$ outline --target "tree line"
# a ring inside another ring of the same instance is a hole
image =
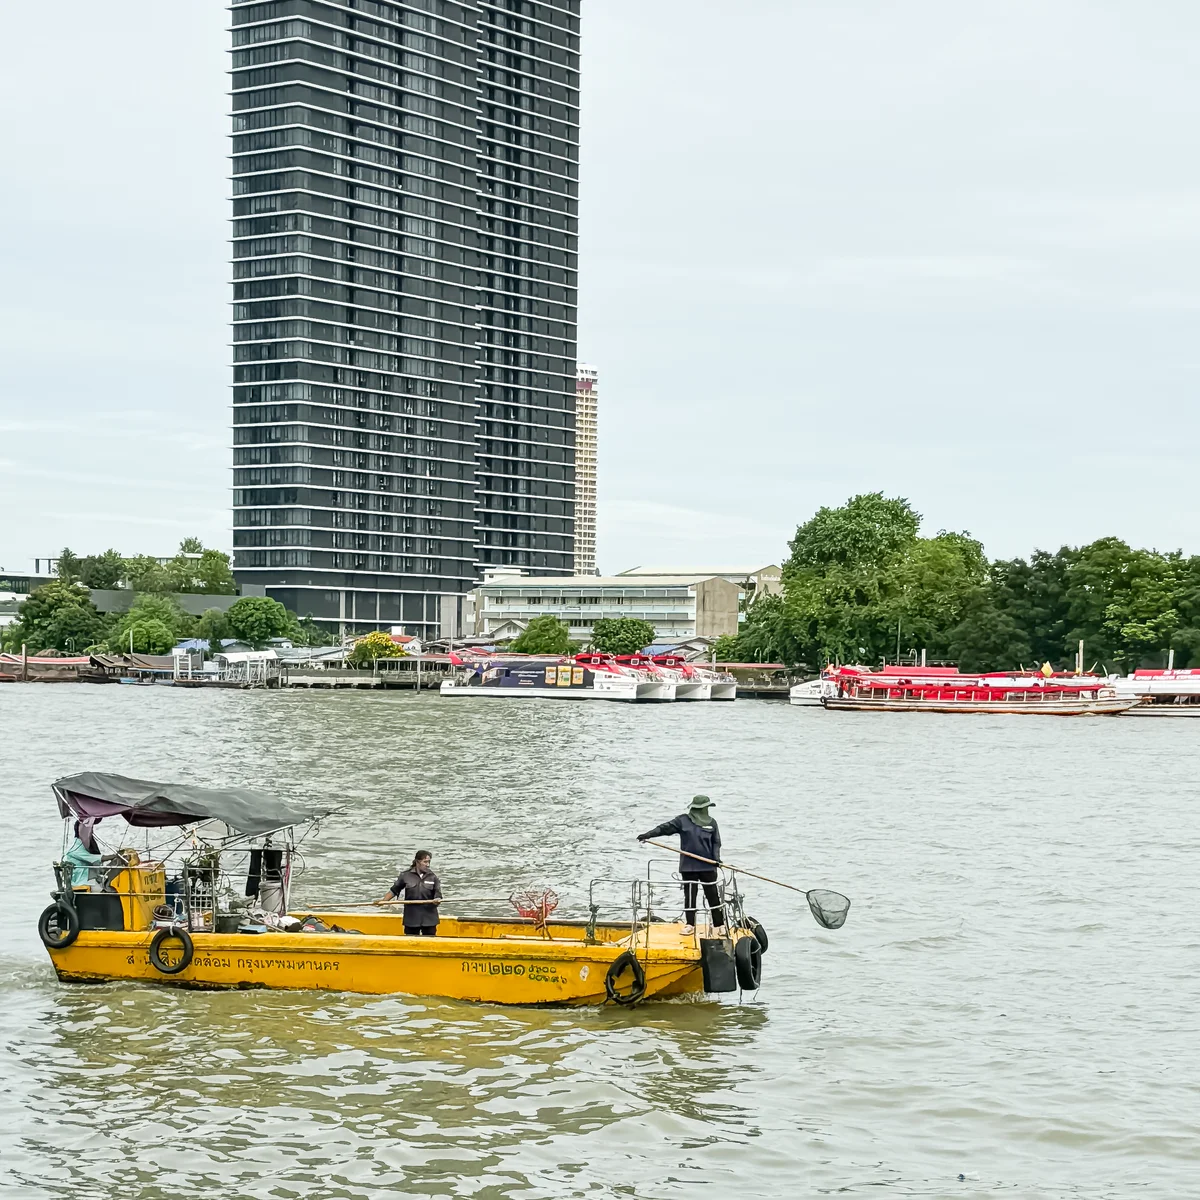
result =
[[[839,508],[824,507],[798,528],[782,571],[782,593],[750,599],[737,637],[721,639],[715,648],[720,661],[776,661],[815,670],[830,662],[878,664],[925,649],[932,659],[957,664],[963,671],[1002,670],[1048,662],[1057,669],[1073,668],[1079,641],[1085,642],[1085,667],[1125,673],[1142,666],[1164,666],[1172,649],[1176,667],[1200,662],[1200,556],[1133,548],[1117,537],[1105,537],[1084,546],[1035,551],[1027,558],[988,561],[981,544],[965,532],[940,531],[930,538],[920,536],[921,517],[906,500],[875,493],[857,495]]]
[[[594,623],[591,636],[586,642],[571,641],[568,624],[551,614],[543,614],[531,619],[523,632],[509,645],[509,649],[518,653],[563,655],[576,653],[585,648],[613,654],[635,654],[655,641],[655,628],[651,623],[633,618],[599,618]]]
[[[126,652],[165,654],[183,638],[196,638],[206,643],[211,654],[219,651],[222,640],[235,639],[260,648],[271,638],[286,637],[298,645],[329,645],[336,639],[309,617],[301,619],[277,601],[264,597],[242,597],[226,610],[211,607],[198,618],[183,611],[173,594],[235,595],[237,591],[228,554],[203,547],[197,538],[184,539],[176,556],[164,564],[148,556],[125,558],[113,550],[82,558],[65,549],[57,561],[56,578],[34,590],[18,609],[18,620],[0,631],[0,649],[16,652],[24,645],[32,655],[52,651],[70,654]],[[123,587],[133,591],[133,602],[126,612],[102,614],[93,602],[89,589],[114,589]]]

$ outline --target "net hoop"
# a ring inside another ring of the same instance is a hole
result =
[[[849,899],[840,893],[825,889],[812,889],[805,894],[813,917],[824,929],[838,929],[844,925],[851,903]]]

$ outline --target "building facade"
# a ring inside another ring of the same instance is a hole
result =
[[[568,625],[572,639],[588,642],[597,619],[629,617],[651,622],[659,639],[666,641],[695,637],[718,637],[738,633],[740,587],[721,577],[705,579],[673,576],[628,578],[622,576],[524,577],[506,571],[490,574],[475,591],[475,634],[482,637],[522,627],[534,617],[550,613]]]
[[[576,396],[576,445],[575,540],[574,573],[578,575],[593,575],[597,573],[596,552],[598,373],[596,367],[580,364],[577,371]]]
[[[239,582],[260,586],[299,614],[354,630],[400,625],[413,634],[457,633],[462,629],[462,598],[488,564],[567,574],[573,569],[578,147],[579,0],[235,0],[233,7],[234,567]]]

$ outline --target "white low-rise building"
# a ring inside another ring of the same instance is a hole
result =
[[[690,576],[621,576],[527,577],[499,571],[487,573],[484,583],[475,590],[475,633],[480,636],[505,635],[547,612],[568,624],[572,638],[586,642],[591,637],[595,622],[603,618],[636,618],[653,624],[657,641],[703,636],[714,637],[737,634],[740,586],[720,576],[701,579]]]

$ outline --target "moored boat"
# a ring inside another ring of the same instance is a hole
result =
[[[736,678],[730,673],[718,670],[713,667],[698,667],[694,668],[698,678],[708,683],[710,687],[710,698],[714,700],[731,701],[736,700],[738,687]]]
[[[701,701],[711,699],[711,682],[702,676],[700,672],[682,656],[670,652],[653,656],[653,662],[658,669],[667,673],[675,680],[675,699],[682,701]]]
[[[303,988],[379,994],[396,993],[508,1004],[626,1005],[664,997],[758,987],[765,936],[745,913],[735,879],[721,894],[729,920],[725,931],[697,932],[669,918],[669,905],[678,904],[678,882],[637,879],[621,885],[611,909],[605,907],[604,881],[592,882],[586,920],[559,919],[553,892],[512,895],[517,917],[443,916],[435,938],[404,936],[403,906],[355,912],[353,906],[295,910],[290,903],[298,843],[331,809],[287,802],[249,789],[218,790],[90,773],[60,779],[54,786],[60,814],[87,847],[100,821],[120,817],[127,824],[121,849],[95,863],[82,863],[74,847],[55,867],[58,885],[37,926],[60,981],[129,980],[195,988]],[[240,875],[256,900],[246,908]],[[129,845],[144,830],[144,849]],[[619,919],[600,919],[608,911],[625,914]]]
[[[617,668],[631,673],[643,680],[655,684],[658,690],[649,698],[665,701],[672,701],[676,699],[677,691],[677,673],[659,666],[651,656],[638,654],[612,656],[612,662]]]
[[[823,681],[819,678],[796,684],[789,689],[789,704],[796,706],[805,706],[820,707],[822,703]]]
[[[821,703],[829,710],[1082,716],[1087,715],[1119,715],[1139,703],[1137,697],[1122,697],[1101,677],[1086,675],[1046,675],[1038,672],[961,674],[954,668],[889,666],[876,671],[860,667],[838,667],[826,672]]]
[[[1140,717],[1200,717],[1200,670],[1180,669],[1139,669],[1129,676],[1110,676],[1108,682],[1119,697],[1137,700],[1136,704],[1127,710],[1126,715]]]
[[[449,697],[504,699],[538,697],[551,699],[637,701],[664,699],[662,682],[645,674],[625,669],[615,664],[610,655],[582,654],[573,658],[561,657],[540,660],[531,658],[485,659],[467,665],[452,678],[440,684],[440,694]]]

